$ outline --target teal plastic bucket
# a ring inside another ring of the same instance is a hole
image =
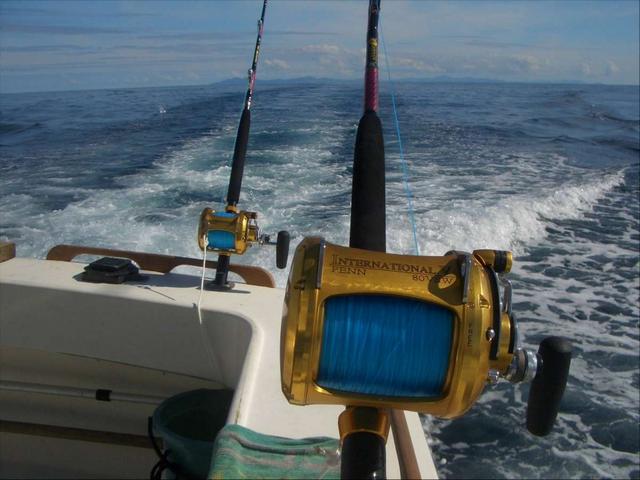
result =
[[[156,409],[153,415],[153,426],[156,434],[163,439],[165,452],[169,452],[167,456],[168,460],[178,465],[183,472],[190,476],[198,478],[206,478],[209,471],[214,441],[217,434],[225,424],[233,396],[233,390],[224,390],[199,389],[182,393],[169,398],[162,402]]]

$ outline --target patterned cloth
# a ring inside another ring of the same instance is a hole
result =
[[[285,479],[300,479],[304,478],[325,479],[340,479],[340,464],[339,441],[333,438],[323,437],[300,439],[292,439],[261,434],[241,426],[232,424],[224,427],[219,433],[215,441],[210,469],[208,477],[215,479],[266,479],[270,478]]]

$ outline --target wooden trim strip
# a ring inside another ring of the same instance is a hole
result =
[[[0,242],[0,263],[13,259],[16,255],[16,250],[15,243],[7,242]]]
[[[148,436],[95,430],[41,424],[4,420],[0,420],[0,432],[27,435],[58,438],[68,440],[82,441],[96,443],[102,443],[142,448],[153,448]]]
[[[420,479],[421,475],[413,446],[404,411],[400,410],[390,409],[390,416],[392,431],[400,468],[401,476],[402,479]]]
[[[127,258],[136,262],[142,270],[154,271],[161,273],[168,273],[179,265],[201,266],[203,262],[199,259],[184,257],[119,250],[104,248],[69,245],[63,245],[54,246],[47,254],[47,260],[65,261],[69,262],[79,255],[83,254],[102,255]],[[275,282],[272,274],[263,268],[236,264],[230,264],[230,271],[237,274],[247,283],[253,285],[274,288]],[[207,268],[217,268],[217,262],[209,259],[206,264]]]

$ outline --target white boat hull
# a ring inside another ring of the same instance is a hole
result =
[[[240,284],[231,292],[204,292],[202,304],[203,329],[199,326],[197,307],[200,279],[192,275],[146,273],[147,281],[118,285],[86,283],[78,280],[84,264],[16,258],[0,263],[0,381],[93,390],[99,389],[162,398],[197,388],[230,388],[236,392],[226,420],[262,433],[295,438],[318,436],[338,437],[337,418],[342,408],[331,406],[296,407],[289,404],[280,391],[279,343],[283,290]],[[126,401],[105,401],[59,394],[14,390],[0,389],[0,420],[4,421],[0,434],[0,478],[65,477],[72,478],[146,478],[157,459],[154,451],[144,445],[148,420],[156,405]],[[422,478],[437,477],[418,414],[405,414]],[[389,478],[401,477],[392,434],[387,445],[387,471]],[[114,442],[104,443],[90,432],[114,433]],[[120,445],[129,439],[142,445]]]

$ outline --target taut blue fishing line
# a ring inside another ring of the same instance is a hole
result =
[[[329,298],[324,305],[323,340],[316,383],[323,388],[366,395],[378,395],[392,397],[435,397],[441,395],[448,370],[454,324],[453,314],[448,309],[432,304],[408,298],[380,295],[346,295]]]
[[[403,180],[405,192],[407,197],[410,222],[412,226],[415,250],[415,255],[420,255],[419,246],[417,238],[417,231],[413,203],[413,196],[409,184],[409,176],[407,164],[405,159],[399,124],[399,120],[397,112],[395,94],[395,88],[391,76],[391,74],[386,46],[382,32],[381,21],[379,27],[380,38],[382,42],[388,79],[390,84],[391,95],[394,118],[394,122],[396,130],[403,173]]]

